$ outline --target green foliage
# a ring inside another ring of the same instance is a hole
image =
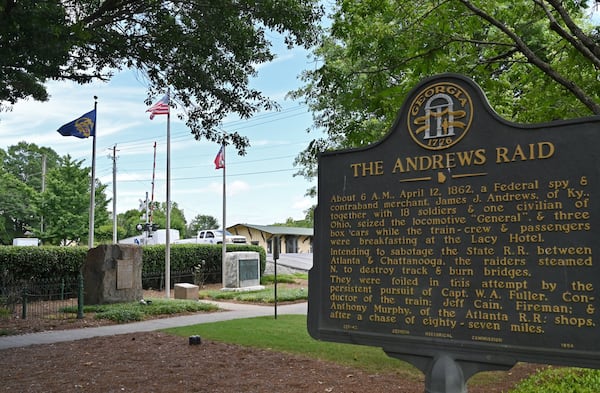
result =
[[[142,224],[148,222],[145,217],[146,212],[135,209],[131,209],[123,213],[117,215],[117,221],[118,227],[123,228],[123,236],[119,235],[119,239],[141,235],[141,232],[135,227],[139,224]],[[178,208],[177,202],[171,202],[171,229],[178,229],[181,237],[184,237],[186,233],[186,222],[184,212]],[[152,215],[152,223],[158,225],[158,229],[166,229],[166,204],[155,201],[152,205],[152,209],[149,215]]]
[[[194,267],[203,260],[206,262],[206,283],[221,282],[222,260],[222,246],[209,244],[176,244],[171,246],[170,263],[171,271],[188,271],[192,273]],[[165,245],[143,246],[143,273],[147,274],[164,271],[165,261]],[[227,252],[242,251],[254,251],[259,253],[262,274],[266,266],[266,252],[262,247],[251,245],[241,245],[227,244]]]
[[[145,305],[139,305],[146,315],[166,315],[190,312],[207,311],[214,311],[219,308],[215,305],[206,303],[201,303],[197,301],[174,299],[169,300],[167,299],[149,299],[152,303]]]
[[[11,276],[13,280],[26,280],[53,277],[77,278],[81,267],[87,258],[88,247],[58,247],[54,246],[30,247],[0,246],[0,272],[5,272]],[[186,271],[192,273],[194,267],[202,260],[206,261],[206,274],[207,282],[221,282],[221,266],[222,250],[221,245],[199,244],[183,244],[181,245],[172,245],[170,263],[172,271]],[[165,261],[165,245],[154,245],[142,247],[142,257],[143,263],[142,274],[151,274],[164,271]],[[259,253],[262,274],[266,266],[266,252],[262,247],[251,245],[227,245],[227,251],[254,251]]]
[[[23,280],[48,278],[49,277],[55,278],[60,277],[77,279],[80,269],[80,267],[85,261],[88,251],[86,247],[24,247],[0,246],[0,272],[6,272],[11,275],[14,280]]]
[[[6,319],[12,316],[12,312],[8,309],[4,307],[0,307],[0,319]],[[0,335],[2,335],[1,332]]]
[[[123,228],[124,232],[123,237],[119,237],[119,239],[136,236],[141,233],[136,229],[136,225],[142,222],[142,214],[139,210],[135,209],[131,209],[117,215],[117,221],[118,227]]]
[[[277,283],[294,283],[298,280],[308,280],[308,273],[295,273],[293,274],[277,274]],[[267,285],[274,284],[275,278],[274,274],[265,275],[261,276],[261,285]]]
[[[95,319],[104,319],[113,321],[119,323],[125,323],[143,320],[150,316],[163,315],[168,315],[192,312],[208,312],[217,310],[218,307],[214,305],[190,300],[172,299],[145,299],[146,303],[135,302],[97,305],[84,306],[83,313],[95,313]],[[71,313],[77,313],[77,306],[70,306],[62,308],[60,312]]]
[[[47,79],[60,77],[62,73],[61,68],[68,60],[69,51],[72,40],[69,24],[65,23],[67,18],[64,8],[56,2],[48,1],[26,0],[17,2],[0,2],[0,28],[2,65],[0,71],[3,76],[0,82],[0,111],[4,100],[13,103],[20,99],[31,97],[37,100],[47,100],[48,94],[43,84]]]
[[[2,336],[6,336],[13,335],[16,333],[11,329],[8,329],[0,328],[0,337]]]
[[[44,164],[47,172],[59,166],[60,161],[60,157],[53,149],[46,147],[40,147],[35,144],[22,141],[15,145],[9,146],[6,155],[3,160],[3,166],[6,172],[11,174],[24,183],[38,192],[42,192],[42,177]]]
[[[176,202],[171,202],[170,228],[179,230],[181,236],[185,238],[186,230],[186,222],[184,212],[180,210]],[[166,203],[155,202],[153,212],[153,223],[158,225],[159,229],[166,229]],[[131,236],[139,235],[139,231],[134,235]]]
[[[22,237],[29,232],[41,239],[46,244],[59,244],[74,241],[86,242],[89,223],[89,195],[90,187],[89,168],[81,167],[82,161],[73,161],[70,156],[60,157],[52,149],[22,142],[8,148],[8,153],[1,150],[0,191],[0,243],[10,245],[14,237]],[[110,219],[107,206],[106,186],[96,180],[95,191],[95,228],[109,225]],[[42,192],[43,165],[44,161],[46,169],[45,192]]]
[[[40,223],[39,207],[40,195],[34,189],[18,179],[13,175],[9,173],[0,174],[0,215],[2,216],[4,224],[3,229],[0,233],[0,241],[4,244],[12,244],[12,239],[16,237],[24,237],[25,232],[31,229],[32,225]]]
[[[295,220],[291,217],[287,219],[285,223],[275,223],[271,225],[275,226],[299,227],[302,228],[312,228],[314,224],[314,220],[312,214],[313,213],[307,213],[307,215],[305,219],[301,220]]]
[[[256,291],[225,291],[217,290],[203,291],[200,293],[200,297],[219,301],[228,300],[233,300],[241,302],[261,303],[270,304],[275,303],[274,287]],[[286,302],[308,300],[308,292],[307,288],[278,288],[277,295],[278,302]]]
[[[215,217],[208,215],[201,215],[199,214],[194,217],[190,223],[187,228],[187,232],[186,237],[192,237],[196,236],[199,231],[211,229],[220,227],[218,221]]]
[[[55,168],[59,165],[59,156],[51,149],[20,141],[17,145],[9,146],[6,152],[1,149],[0,192],[0,244],[12,244],[12,239],[16,237],[24,237],[26,232],[30,232],[41,227],[42,220],[41,213],[41,199],[43,167],[44,162],[47,170]]]
[[[104,319],[113,321],[119,323],[125,323],[139,321],[143,320],[144,314],[141,310],[137,310],[129,308],[120,308],[116,309],[110,309],[106,311],[97,313],[95,316],[96,319]]]
[[[150,85],[147,102],[171,88],[172,101],[182,107],[186,123],[196,138],[218,141],[222,134],[217,126],[232,112],[244,119],[263,109],[270,109],[278,105],[251,86],[250,77],[256,74],[258,65],[273,60],[270,38],[275,33],[282,34],[286,44],[310,47],[315,41],[318,21],[323,13],[317,0],[256,1],[252,0],[154,1],[104,1],[86,0],[71,2],[25,0],[0,3],[0,91],[0,109],[21,99],[47,100],[48,96],[44,83],[48,80],[70,80],[79,83],[88,83],[94,80],[108,80],[116,70],[131,68],[142,72]],[[247,137],[232,132],[227,138],[243,153],[248,144]]]
[[[521,382],[513,389],[508,393],[595,393],[600,391],[600,370],[577,368],[559,368],[549,367],[540,371]]]
[[[108,224],[104,225],[96,226],[94,235],[96,243],[105,244],[113,244],[113,228],[112,224]],[[125,230],[123,227],[117,226],[117,239],[121,239],[125,238]]]
[[[597,70],[600,65],[598,30],[584,16],[588,2],[537,2],[529,0],[504,0],[496,1],[474,0],[425,1],[393,0],[337,0],[333,10],[331,27],[313,53],[320,66],[303,74],[304,87],[292,93],[292,97],[304,99],[313,113],[314,129],[325,130],[326,136],[312,141],[295,161],[301,168],[300,174],[310,178],[316,176],[316,156],[322,151],[363,146],[380,140],[390,128],[408,93],[422,79],[439,73],[452,72],[467,75],[482,87],[495,110],[506,119],[524,123],[535,123],[600,114],[600,82],[597,77]]]
[[[74,241],[77,245],[83,238],[87,238],[89,226],[89,191],[90,187],[89,180],[89,168],[82,168],[82,161],[72,161],[70,156],[66,156],[62,161],[62,165],[48,173],[47,178],[46,190],[42,195],[43,201],[41,210],[44,217],[46,230],[38,234],[46,244],[61,245],[69,245]]]

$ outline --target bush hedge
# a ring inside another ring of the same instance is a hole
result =
[[[204,273],[206,277],[206,283],[216,283],[221,282],[222,276],[222,245],[200,244],[181,244],[171,246],[170,263],[171,271],[178,272],[187,271],[191,273],[194,267],[201,263],[201,261],[205,261],[204,269]],[[165,264],[165,245],[143,246],[143,274],[148,275],[158,272],[163,272]],[[259,253],[260,263],[260,269],[261,277],[264,272],[266,265],[266,253],[263,247],[252,245],[247,245],[227,244],[227,252],[246,251],[254,251]]]
[[[61,247],[53,246],[31,247],[0,246],[0,283],[10,280],[34,280],[59,277],[70,278],[76,278],[87,256],[88,247]],[[170,265],[172,271],[192,271],[193,267],[205,260],[205,270],[207,281],[220,282],[221,272],[222,246],[205,244],[183,244],[171,246]],[[142,274],[148,274],[164,272],[165,260],[165,245],[142,246],[143,269]],[[242,251],[254,251],[259,253],[261,274],[265,272],[266,260],[266,252],[262,247],[253,245],[227,245],[227,252]]]
[[[0,246],[0,272],[4,280],[8,279],[17,280],[35,280],[51,278],[65,278],[69,277],[77,278],[81,266],[85,260],[87,253],[87,248],[81,247],[69,247],[47,246],[40,247]]]

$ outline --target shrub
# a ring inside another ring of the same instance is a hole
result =
[[[596,370],[579,368],[559,368],[549,367],[538,372],[532,376],[520,382],[514,389],[509,392],[513,393],[595,393],[600,391],[600,371]]]
[[[209,244],[177,244],[171,246],[170,263],[171,271],[189,272],[192,277],[194,273],[194,268],[204,261],[204,278],[206,283],[216,283],[221,282],[222,274],[222,246]],[[165,261],[165,245],[143,246],[143,274],[149,275],[153,273],[164,271]],[[239,245],[229,244],[227,247],[227,252],[243,251],[250,251],[259,252],[261,275],[264,271],[266,266],[266,252],[262,247],[251,245]]]
[[[3,277],[10,277],[11,281],[16,282],[21,280],[34,281],[44,278],[54,278],[77,279],[80,270],[86,260],[88,251],[87,247],[60,247],[56,246],[30,247],[0,246],[0,289],[9,285]],[[188,272],[192,276],[195,268],[201,261],[205,261],[204,276],[207,283],[216,283],[221,281],[222,274],[221,269],[222,245],[198,244],[171,245],[170,261],[171,271]],[[164,271],[165,261],[165,245],[142,246],[143,275]],[[262,274],[266,265],[266,252],[262,247],[251,245],[232,245],[227,245],[227,252],[240,251],[254,251],[259,253]]]
[[[77,278],[80,268],[85,261],[88,249],[85,247],[60,247],[54,246],[30,247],[0,246],[0,271],[5,275],[10,275],[13,281],[24,280],[34,280],[51,277],[56,278]]]
[[[117,309],[110,309],[104,312],[97,313],[95,316],[96,319],[105,319],[120,323],[125,323],[129,322],[140,321],[144,319],[144,313],[138,310],[123,308]]]

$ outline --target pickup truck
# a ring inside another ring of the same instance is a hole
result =
[[[173,242],[175,244],[222,244],[223,238],[223,234],[222,230],[218,229],[213,229],[211,230],[205,230],[199,231],[195,238],[184,239],[180,239]],[[227,231],[225,233],[226,236],[225,241],[226,243],[245,244],[247,239],[244,236],[234,235]]]

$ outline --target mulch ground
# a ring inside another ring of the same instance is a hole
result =
[[[285,353],[208,341],[204,341],[199,345],[189,345],[189,339],[156,332],[101,337],[62,343],[9,349],[0,351],[0,391],[21,392],[88,392],[93,393],[122,392],[209,392],[213,393],[250,392],[312,393],[335,392],[346,393],[383,392],[424,393],[424,379],[400,374],[372,374],[356,369]],[[506,392],[520,380],[542,366],[529,364],[520,364],[506,372],[492,372],[491,384],[469,386],[468,393],[497,393]]]

